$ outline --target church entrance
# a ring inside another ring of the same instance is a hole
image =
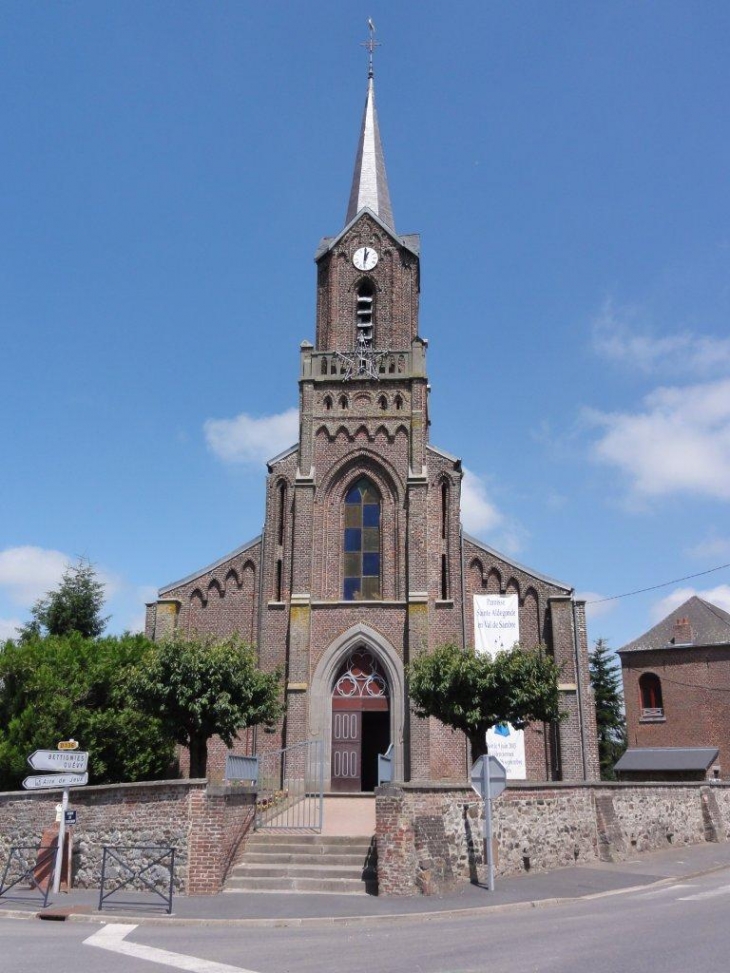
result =
[[[367,648],[359,647],[350,653],[338,671],[332,695],[332,751],[331,786],[333,791],[372,791],[377,785],[377,772],[378,754],[384,754],[390,742],[390,713],[388,684],[383,670],[375,656]]]

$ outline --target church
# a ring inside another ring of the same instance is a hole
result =
[[[236,753],[260,753],[315,740],[322,741],[325,791],[370,792],[377,784],[378,755],[390,750],[393,780],[461,782],[468,776],[470,757],[464,736],[433,719],[416,718],[409,704],[406,668],[411,660],[449,641],[469,650],[475,645],[474,596],[514,605],[520,644],[531,648],[541,643],[561,667],[560,697],[565,719],[558,724],[530,726],[524,733],[521,765],[511,776],[531,780],[592,780],[598,778],[595,714],[589,679],[585,609],[571,587],[518,563],[463,531],[460,518],[461,460],[430,442],[428,343],[419,336],[420,236],[397,231],[393,214],[375,103],[371,38],[369,77],[349,202],[342,230],[321,240],[316,252],[316,321],[314,341],[300,343],[299,441],[268,462],[263,534],[159,591],[157,600],[147,606],[146,635],[158,641],[176,629],[187,635],[225,636],[236,633],[257,647],[260,667],[284,672],[285,716],[273,735],[260,728],[242,732]],[[225,752],[219,741],[209,749],[209,776],[222,777]]]

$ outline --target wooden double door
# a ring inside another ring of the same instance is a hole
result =
[[[332,738],[331,787],[333,791],[351,792],[372,791],[377,785],[378,754],[384,754],[390,742],[390,712],[387,681],[380,665],[369,650],[360,648],[351,653],[340,668],[332,696]]]

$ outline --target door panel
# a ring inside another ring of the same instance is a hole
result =
[[[350,710],[333,710],[332,715],[332,762],[331,785],[333,791],[361,791],[361,785],[362,712]]]

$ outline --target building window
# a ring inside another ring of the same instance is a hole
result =
[[[279,547],[283,546],[284,538],[285,517],[286,505],[286,483],[280,482],[278,489],[277,542]]]
[[[374,301],[374,286],[369,280],[365,280],[358,289],[357,294],[356,317],[356,336],[358,346],[363,345],[370,348],[373,343]]]
[[[344,563],[343,596],[345,600],[368,600],[380,598],[381,582],[380,524],[381,508],[380,495],[368,479],[362,477],[350,489],[345,497],[344,512],[343,551]]]
[[[448,487],[446,483],[442,483],[441,488],[441,536],[442,540],[447,540],[448,507]]]
[[[664,714],[661,681],[655,673],[643,673],[639,680],[641,715],[642,720],[664,719]]]
[[[449,596],[448,571],[448,563],[446,554],[441,554],[441,567],[440,590],[440,594],[441,600],[448,600]]]

